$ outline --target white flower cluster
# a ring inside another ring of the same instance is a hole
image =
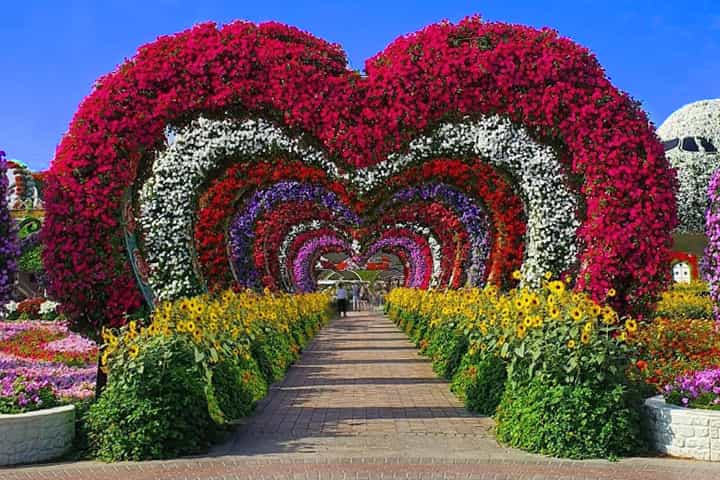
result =
[[[666,155],[672,167],[676,169],[679,186],[677,201],[679,225],[677,231],[684,233],[703,233],[705,224],[704,215],[708,206],[707,191],[708,185],[713,172],[720,167],[720,99],[695,102],[684,106],[671,114],[657,130],[658,135],[666,145]]]
[[[402,171],[408,166],[422,161],[445,156],[453,158],[477,157],[509,173],[517,185],[525,206],[527,217],[526,250],[522,267],[523,277],[530,283],[538,283],[545,271],[562,272],[575,265],[578,253],[576,230],[580,224],[577,217],[578,199],[566,182],[566,172],[552,149],[534,141],[524,129],[499,116],[489,116],[478,120],[443,124],[428,136],[415,139],[410,144],[407,153],[390,155],[388,159],[377,165],[360,172],[354,180],[364,190],[370,190],[374,184]]]
[[[140,225],[144,236],[145,256],[151,272],[149,282],[158,299],[167,300],[198,293],[204,288],[197,269],[193,243],[193,228],[198,191],[211,175],[222,167],[226,158],[240,158],[244,161],[255,161],[282,153],[324,170],[331,179],[343,180],[364,193],[371,190],[410,165],[442,156],[459,158],[478,157],[508,172],[517,183],[527,214],[526,257],[522,268],[525,279],[537,282],[545,271],[561,272],[573,266],[578,252],[576,237],[578,200],[565,182],[563,168],[551,148],[536,143],[525,130],[498,116],[490,116],[482,119],[442,125],[431,134],[412,141],[406,154],[391,154],[388,159],[372,167],[357,170],[348,176],[322,152],[305,144],[301,138],[291,138],[276,126],[262,119],[234,120],[214,120],[199,118],[177,132],[171,131],[173,138],[166,150],[158,154],[150,176],[140,190]],[[439,278],[439,267],[433,261],[433,278]],[[440,252],[440,245],[436,241],[433,252]],[[289,278],[285,270],[283,282]]]
[[[47,315],[45,314],[55,313],[55,312],[57,308],[60,304],[51,300],[46,300],[40,305],[39,312],[42,315]]]
[[[168,300],[200,293],[203,289],[195,264],[193,229],[198,192],[200,188],[212,174],[221,167],[227,158],[238,157],[248,161],[256,161],[263,158],[272,158],[273,154],[282,153],[319,167],[333,175],[337,175],[335,165],[325,160],[324,154],[312,148],[304,146],[300,139],[291,139],[275,126],[263,119],[235,120],[211,120],[200,117],[186,127],[174,133],[173,141],[166,150],[160,153],[153,164],[151,175],[142,187],[140,197],[140,224],[144,238],[146,260],[150,269],[149,284],[159,300]]]

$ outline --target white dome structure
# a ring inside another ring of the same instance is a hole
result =
[[[713,172],[720,167],[720,99],[697,101],[684,106],[670,115],[656,132],[663,142],[666,156],[671,164],[677,171],[679,186],[677,202],[679,224],[677,229],[678,233],[704,233],[704,217],[707,206],[707,192],[708,184]]]

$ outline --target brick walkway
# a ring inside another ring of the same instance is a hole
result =
[[[127,463],[107,465],[89,462],[0,470],[0,480],[47,478],[82,479],[207,479],[288,478],[307,479],[340,478],[484,478],[507,479],[534,478],[651,479],[720,480],[720,464],[661,458],[635,458],[613,463],[605,461],[561,461],[499,447],[492,435],[492,419],[468,414],[448,389],[448,384],[434,376],[429,363],[387,319],[377,315],[357,314],[333,323],[321,333],[281,383],[272,387],[270,394],[257,411],[229,440],[202,457],[160,462]]]

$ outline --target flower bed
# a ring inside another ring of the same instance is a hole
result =
[[[638,349],[637,369],[631,373],[649,384],[655,392],[660,392],[664,386],[674,381],[677,376],[713,367],[720,367],[720,337],[715,330],[714,320],[700,319],[694,320],[658,318],[631,336],[631,341]]]
[[[146,326],[133,320],[119,331],[104,330],[103,335],[105,342],[102,364],[108,375],[108,385],[97,402],[90,407],[86,420],[89,443],[94,454],[104,460],[135,460],[172,457],[204,450],[230,422],[250,414],[257,401],[267,394],[269,384],[281,379],[293,361],[330,316],[330,298],[323,294],[265,296],[225,291],[217,296],[206,295],[161,303]]]
[[[637,322],[631,318],[621,319],[611,307],[598,304],[585,294],[568,292],[565,280],[550,281],[551,275],[547,273],[541,289],[516,288],[502,295],[493,287],[443,292],[395,289],[388,296],[388,313],[432,361],[436,372],[452,381],[452,389],[473,411],[496,416],[498,441],[533,452],[573,458],[608,457],[633,453],[640,445],[640,396],[627,377],[634,351],[626,339],[639,328]],[[616,293],[610,288],[609,297]]]
[[[44,408],[62,402],[70,402],[87,399],[94,394],[96,373],[97,348],[94,343],[67,330],[67,325],[50,322],[28,321],[0,322],[0,379],[4,388],[0,395],[1,413],[19,412]],[[24,393],[27,387],[33,390],[39,385],[50,388],[51,396],[42,397]]]

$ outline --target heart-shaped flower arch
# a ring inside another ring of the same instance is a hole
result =
[[[124,314],[138,309],[144,300],[131,266],[142,280],[148,274],[152,288],[143,290],[150,298],[162,290],[162,299],[210,288],[232,252],[217,250],[226,241],[229,222],[243,212],[254,193],[281,181],[311,175],[311,184],[335,195],[360,223],[359,230],[338,224],[337,214],[321,203],[330,226],[365,242],[369,232],[395,228],[409,236],[393,242],[407,261],[410,238],[423,228],[440,243],[443,285],[507,283],[511,270],[520,267],[531,282],[548,269],[573,273],[575,287],[603,300],[611,286],[619,293],[612,301],[622,312],[642,312],[668,278],[670,232],[675,225],[674,178],[645,116],[628,96],[613,87],[590,52],[551,31],[482,21],[473,16],[456,24],[444,22],[400,38],[366,63],[366,78],[348,69],[341,49],[286,25],[236,22],[220,28],[208,23],[143,46],[135,57],[101,80],[80,106],[51,166],[46,193],[45,253],[52,294],[62,301],[79,327],[121,323]],[[264,232],[255,231],[246,254],[248,269],[266,265],[256,276],[260,283],[281,286],[296,257],[279,266],[275,257],[285,237],[271,235],[274,219],[284,236],[309,215],[274,215],[270,207],[247,225],[264,225]],[[414,199],[420,209],[414,219],[399,201],[394,211],[381,212],[380,206],[392,204],[393,194],[429,183],[443,184],[457,194]],[[171,159],[173,150],[200,137],[197,129],[212,123],[236,132],[192,146],[193,156]],[[487,249],[467,209],[457,208],[459,195],[471,200],[486,219]],[[238,190],[223,190],[232,184],[230,170],[240,164],[249,164]],[[177,245],[164,258],[160,249],[171,233]],[[274,165],[276,171],[252,176],[261,163]],[[311,246],[299,245],[303,258],[314,259]],[[167,128],[178,133],[174,144],[166,144]],[[293,198],[280,204],[286,206],[314,199]],[[324,234],[320,227],[316,236],[305,232],[308,243]],[[225,198],[221,208],[211,209],[215,198]],[[432,271],[432,261],[424,257],[423,271]],[[197,227],[208,224],[206,243]],[[451,212],[438,220],[431,212]],[[313,173],[292,170],[296,163]],[[398,224],[378,224],[384,218]]]

